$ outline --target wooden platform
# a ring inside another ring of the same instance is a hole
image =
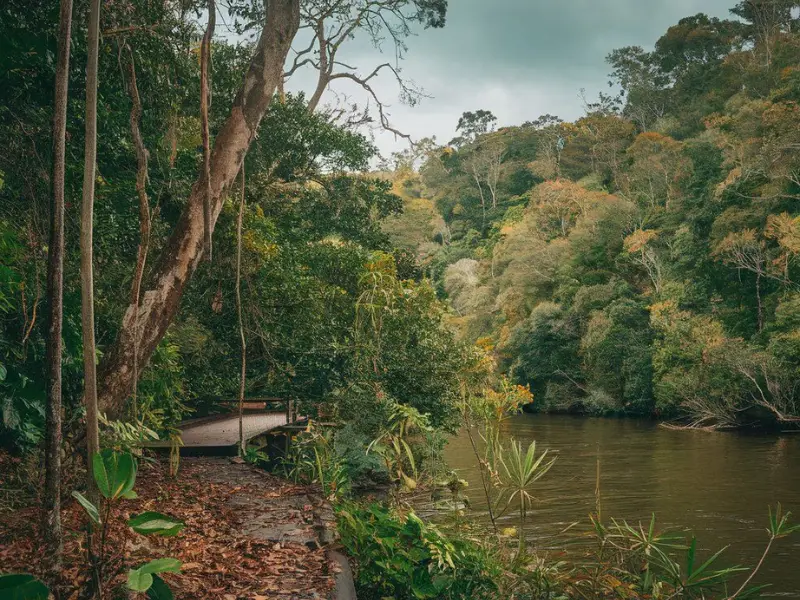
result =
[[[180,454],[189,455],[236,455],[239,438],[239,416],[228,414],[189,421],[181,425],[181,435],[183,443]],[[287,425],[287,414],[283,412],[246,413],[243,417],[243,435],[246,442],[269,432]],[[147,446],[156,449],[170,448],[170,443],[166,441],[158,441]]]

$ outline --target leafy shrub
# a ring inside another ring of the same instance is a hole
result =
[[[349,555],[357,560],[355,572],[359,598],[369,600],[389,597],[399,599],[454,598],[494,598],[497,588],[494,582],[501,577],[500,568],[492,562],[487,553],[474,543],[463,539],[446,537],[435,527],[425,523],[412,511],[402,516],[383,506],[375,504],[365,508],[344,504],[337,509],[338,527],[342,543]]]
[[[388,475],[384,464],[380,457],[373,453],[368,454],[366,450],[370,441],[365,435],[357,431],[353,425],[349,424],[337,431],[334,440],[334,448],[336,454],[344,465],[349,479],[356,484],[367,482],[388,481]]]
[[[109,565],[105,544],[114,508],[121,500],[137,498],[134,488],[138,469],[136,459],[131,453],[107,449],[92,455],[92,471],[94,480],[101,497],[101,503],[96,505],[77,490],[72,494],[84,509],[88,517],[98,530],[100,541],[99,552],[90,551],[91,567],[97,575],[97,582],[101,587],[96,593],[102,598],[103,569]],[[134,592],[147,593],[150,598],[167,600],[172,598],[172,593],[167,585],[159,575],[160,573],[180,571],[181,561],[174,558],[158,558],[129,571],[127,579],[127,588]],[[128,519],[127,524],[131,530],[141,535],[153,535],[167,537],[176,536],[185,527],[182,522],[162,513],[147,511]]]

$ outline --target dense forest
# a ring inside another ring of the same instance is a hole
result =
[[[269,105],[246,157],[244,172],[218,197],[212,261],[195,259],[196,272],[178,300],[159,310],[177,315],[157,324],[146,311],[184,230],[192,202],[186,202],[203,162],[198,31],[193,19],[201,8],[181,4],[121,2],[104,9],[100,72],[94,241],[95,303],[101,416],[112,419],[135,414],[144,426],[163,433],[186,416],[207,414],[237,401],[240,386],[241,340],[237,305],[247,339],[246,396],[303,398],[309,405],[333,397],[342,413],[357,414],[359,400],[379,380],[387,382],[386,403],[396,394],[442,423],[458,387],[454,380],[472,351],[457,342],[442,322],[445,309],[408,256],[394,251],[379,221],[403,208],[386,180],[366,173],[377,149],[346,118],[372,119],[366,112],[337,119],[333,107],[313,111],[320,99],[288,94]],[[3,80],[0,113],[4,149],[0,156],[0,222],[3,257],[0,284],[0,387],[3,399],[2,438],[7,444],[32,448],[43,439],[46,387],[42,376],[45,360],[49,161],[54,39],[58,2],[24,2],[3,6]],[[63,388],[68,428],[82,417],[83,378],[81,320],[79,221],[84,139],[84,94],[71,95],[67,120]],[[214,42],[210,78],[214,86],[209,118],[211,134],[220,136],[249,63],[250,45],[227,43],[221,37]],[[140,305],[140,377],[132,404],[130,383],[114,397],[114,373],[135,368],[122,351],[132,327],[130,306]],[[69,85],[77,91],[85,87],[85,38],[75,35]],[[231,8],[235,26],[252,29],[247,2]],[[416,12],[413,2],[396,2],[407,13],[409,27],[435,17]],[[377,294],[388,309],[377,329],[362,332],[378,304]],[[241,227],[240,300],[237,304],[237,227]],[[363,358],[380,346],[378,362]],[[304,23],[317,16],[303,12]]]
[[[516,126],[500,127],[490,109],[465,113],[457,124],[455,139],[442,146],[431,140],[395,157],[397,191],[405,198],[406,211],[385,226],[395,244],[414,250],[441,294],[449,298],[463,337],[491,350],[516,382],[532,386],[537,409],[608,414],[652,415],[695,426],[722,427],[759,424],[788,427],[800,417],[800,332],[797,258],[800,247],[798,132],[800,124],[800,38],[795,3],[738,3],[729,20],[699,14],[682,19],[655,42],[654,50],[625,46],[608,54],[612,92],[585,102],[586,115],[570,123],[548,114]]]
[[[742,0],[725,20],[700,14],[682,19],[651,50],[631,46],[610,52],[611,92],[584,99],[586,115],[570,123],[548,113],[517,126],[500,127],[489,106],[461,115],[451,141],[412,140],[392,117],[386,82],[411,107],[426,95],[401,69],[414,35],[446,26],[446,0],[6,0],[0,6],[0,597],[24,600],[138,598],[219,600],[331,597],[343,579],[364,599],[740,599],[757,597],[766,560],[779,541],[799,529],[779,503],[769,510],[768,528],[742,568],[683,534],[605,516],[600,447],[590,457],[592,487],[578,492],[593,508],[579,535],[592,542],[553,556],[532,530],[541,484],[561,456],[510,427],[523,410],[646,417],[652,420],[590,420],[676,429],[761,427],[795,430],[800,420],[800,211],[800,16],[790,0]],[[445,448],[454,438],[464,442],[474,484],[445,463]],[[377,130],[411,143],[387,159],[375,145]],[[184,448],[185,436],[205,430],[206,442]],[[558,473],[556,481],[578,482],[576,473]],[[262,425],[245,432],[249,416]],[[347,54],[361,43],[371,52]]]

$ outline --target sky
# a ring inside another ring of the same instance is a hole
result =
[[[408,51],[401,63],[403,76],[412,80],[431,96],[412,107],[399,103],[397,85],[388,74],[379,78],[373,87],[387,105],[394,126],[416,139],[433,136],[442,144],[453,138],[458,117],[465,111],[484,109],[492,111],[498,117],[498,126],[515,125],[548,113],[571,121],[583,113],[582,88],[591,101],[600,91],[608,90],[608,67],[604,59],[612,49],[635,44],[649,49],[664,32],[683,17],[701,12],[724,19],[737,0],[449,0],[446,28],[422,30],[408,40]],[[386,47],[384,56],[365,39],[356,38],[346,49],[346,63],[355,65],[362,75],[395,56],[391,47]],[[384,156],[407,147],[407,143],[387,132],[375,132],[375,141]],[[312,73],[299,73],[288,85],[289,89],[312,89]],[[338,87],[338,91],[351,94],[354,100],[363,102],[364,96],[349,82]],[[329,92],[324,101],[335,102],[335,96]]]

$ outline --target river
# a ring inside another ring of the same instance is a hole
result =
[[[537,503],[527,525],[530,542],[540,547],[555,549],[574,544],[587,527],[576,528],[561,536],[553,537],[573,522],[587,523],[587,515],[594,510],[597,461],[600,457],[602,514],[631,522],[648,521],[654,512],[659,526],[693,531],[700,547],[709,550],[731,545],[724,555],[728,564],[755,565],[766,544],[767,507],[781,501],[785,510],[793,511],[793,522],[800,523],[800,434],[774,435],[747,435],[724,432],[672,431],[646,421],[523,414],[504,422],[504,440],[512,436],[526,445],[536,439],[537,448],[551,450],[558,458],[552,470],[536,484]],[[800,598],[800,532],[792,537],[778,541],[755,583],[772,583],[765,596]],[[445,451],[447,464],[469,482],[468,494],[472,518],[485,518],[486,505],[468,438],[463,434],[452,439]],[[503,527],[516,525],[514,515],[506,515],[501,521]]]

